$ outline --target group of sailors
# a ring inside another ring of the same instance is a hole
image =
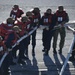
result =
[[[63,6],[58,6],[58,10],[56,10],[56,11],[53,15],[52,10],[51,8],[50,10],[50,8],[46,10],[46,12],[42,15],[44,16],[41,16],[40,9],[37,7],[36,7],[31,11],[27,11],[25,14],[24,11],[21,9],[20,9],[18,5],[14,5],[10,13],[10,17],[6,19],[6,21],[0,24],[0,60],[6,51],[7,53],[8,51],[8,54],[4,60],[2,64],[2,67],[0,67],[0,74],[3,75],[9,75],[9,67],[10,65],[14,65],[16,64],[14,61],[13,63],[13,58],[16,58],[17,56],[17,50],[19,50],[18,57],[18,61],[16,62],[20,64],[25,64],[25,60],[28,59],[29,59],[28,56],[28,47],[30,43],[30,39],[32,39],[32,56],[35,56],[35,52],[36,40],[36,34],[37,28],[30,36],[29,33],[30,32],[36,27],[39,28],[41,24],[44,28],[43,29],[42,38],[43,50],[42,50],[46,56],[47,55],[49,54],[49,49],[50,51],[52,36],[53,38],[53,53],[56,54],[57,54],[57,49],[56,51],[57,46],[58,34],[60,34],[60,39],[61,37],[59,45],[59,54],[62,54],[62,49],[64,45],[66,34],[65,28],[64,24],[68,22],[69,20],[68,13],[65,11]],[[18,40],[25,35],[28,34],[28,35],[29,36],[24,39],[13,48],[12,47],[17,41]]]

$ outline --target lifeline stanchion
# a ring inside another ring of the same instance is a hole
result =
[[[63,73],[67,64],[70,57],[70,55],[72,52],[73,47],[74,45],[75,39],[75,35],[74,33],[74,37],[70,46],[68,54],[64,63],[59,74],[59,75],[63,75]],[[71,31],[75,31],[73,28],[69,27],[69,28]]]
[[[13,49],[17,44],[18,43],[19,43],[24,39],[33,33],[38,27],[36,26],[34,29],[27,34],[20,38],[12,47]],[[5,53],[0,61],[0,68],[5,58],[8,54],[8,52],[5,52]]]

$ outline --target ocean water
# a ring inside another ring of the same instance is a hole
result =
[[[7,19],[9,16],[11,10],[14,4],[18,4],[20,8],[22,8],[25,13],[29,10],[34,8],[35,7],[39,7],[39,9],[41,10],[41,14],[42,16],[44,12],[49,8],[51,8],[53,13],[56,11],[59,5],[63,5],[69,16],[70,21],[71,20],[75,20],[75,0],[0,0],[0,23]]]

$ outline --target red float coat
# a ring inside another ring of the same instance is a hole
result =
[[[15,21],[18,17],[19,19],[22,15],[23,14],[24,14],[23,10],[19,8],[15,13],[14,9],[12,9],[10,13],[10,17],[12,17]]]
[[[31,21],[29,19],[29,21],[24,23],[20,21],[16,21],[18,22],[14,25],[18,25],[19,26],[21,30],[19,34],[20,36],[24,36],[23,35],[27,33],[25,32],[29,32],[31,25]]]
[[[57,10],[55,14],[56,14],[56,21],[59,23],[61,23],[65,21],[68,21],[68,13],[67,15],[66,11],[59,12],[59,10]]]

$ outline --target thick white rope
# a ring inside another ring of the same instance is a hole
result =
[[[63,75],[63,73],[67,64],[70,57],[71,52],[72,54],[73,45],[74,47],[75,37],[75,33],[71,44],[69,50],[68,54],[64,63],[59,74],[59,75]],[[71,31],[75,32],[75,30],[69,26],[68,27]]]

